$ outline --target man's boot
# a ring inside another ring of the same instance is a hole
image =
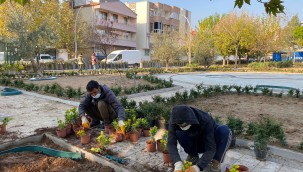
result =
[[[220,162],[216,160],[213,159],[211,162],[210,171],[213,172],[220,172],[221,170]]]

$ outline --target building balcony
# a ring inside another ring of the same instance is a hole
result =
[[[128,47],[136,48],[136,41],[134,40],[127,40],[117,39],[117,40],[113,42],[114,47],[115,46],[119,46]]]
[[[113,25],[112,26],[113,29],[122,30],[122,31],[126,31],[134,33],[136,33],[136,24],[127,24],[115,22],[112,22]],[[95,20],[95,25],[98,26],[102,26],[100,27],[104,26],[104,27],[108,25],[109,24],[107,23],[112,21],[97,18]]]

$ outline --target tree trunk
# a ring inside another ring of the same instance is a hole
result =
[[[167,60],[166,63],[166,71],[168,71],[169,62]]]
[[[222,66],[225,66],[226,64],[226,56],[223,56],[223,62]]]
[[[229,57],[227,57],[227,65],[229,65]]]
[[[235,48],[235,67],[237,67],[237,63],[238,55],[238,50],[239,49]]]

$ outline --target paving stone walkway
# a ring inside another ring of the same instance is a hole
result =
[[[15,96],[10,96],[6,97],[0,96],[0,116],[8,115],[13,117],[14,119],[8,126],[8,131],[18,133],[18,137],[25,137],[34,133],[35,129],[49,127],[53,127],[57,125],[56,118],[63,119],[65,110],[73,106],[77,106],[79,102],[64,100],[57,98],[24,91],[24,94]],[[268,159],[268,161],[262,162],[255,159],[252,149],[237,147],[238,148],[228,150],[223,164],[222,165],[222,170],[223,172],[227,164],[242,164],[248,166],[251,172],[303,172],[303,161],[298,161],[277,156],[271,155]],[[146,171],[153,171],[146,166],[158,169],[160,171],[172,171],[172,167],[165,165],[161,162],[162,157],[162,153],[158,152],[152,153],[148,153],[145,148],[145,142],[148,138],[141,138],[135,148],[133,144],[128,142],[117,143],[111,146],[112,149],[121,153],[119,154],[129,160],[129,166],[133,167],[134,171],[139,171],[143,169]],[[179,85],[175,87],[147,93],[144,93],[128,96],[137,102],[145,100],[151,101],[153,96],[158,95],[165,97],[175,94],[174,92],[188,90],[195,87],[193,85],[185,83],[174,83]],[[32,106],[27,110],[20,113],[20,109],[26,108],[24,104],[18,103],[18,99],[24,99],[28,102],[27,106]],[[186,154],[181,147],[179,150],[182,159],[186,159]],[[156,137],[161,137],[162,130],[160,130]],[[9,138],[0,140],[0,143],[9,140]],[[138,169],[134,170],[136,166]],[[209,171],[207,169],[203,171]]]

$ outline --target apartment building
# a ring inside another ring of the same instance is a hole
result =
[[[79,14],[84,21],[91,24],[94,29],[100,34],[106,33],[106,27],[111,27],[118,36],[115,40],[110,42],[111,46],[111,51],[118,50],[127,50],[136,49],[136,20],[137,16],[136,13],[131,10],[123,3],[118,0],[106,0],[108,1],[100,0],[95,0],[91,1],[85,0],[74,0],[73,9],[74,7],[75,12]],[[96,45],[95,47],[91,47],[92,51],[96,53],[101,52]]]
[[[137,14],[137,35],[136,33],[137,49],[142,50],[147,57],[150,53],[150,33],[155,32],[160,32],[164,30],[173,30],[178,31],[182,34],[190,32],[191,30],[190,21],[191,23],[191,12],[185,9],[160,3],[154,3],[147,0],[143,0],[143,1],[131,3],[126,2],[125,4],[133,11]]]

